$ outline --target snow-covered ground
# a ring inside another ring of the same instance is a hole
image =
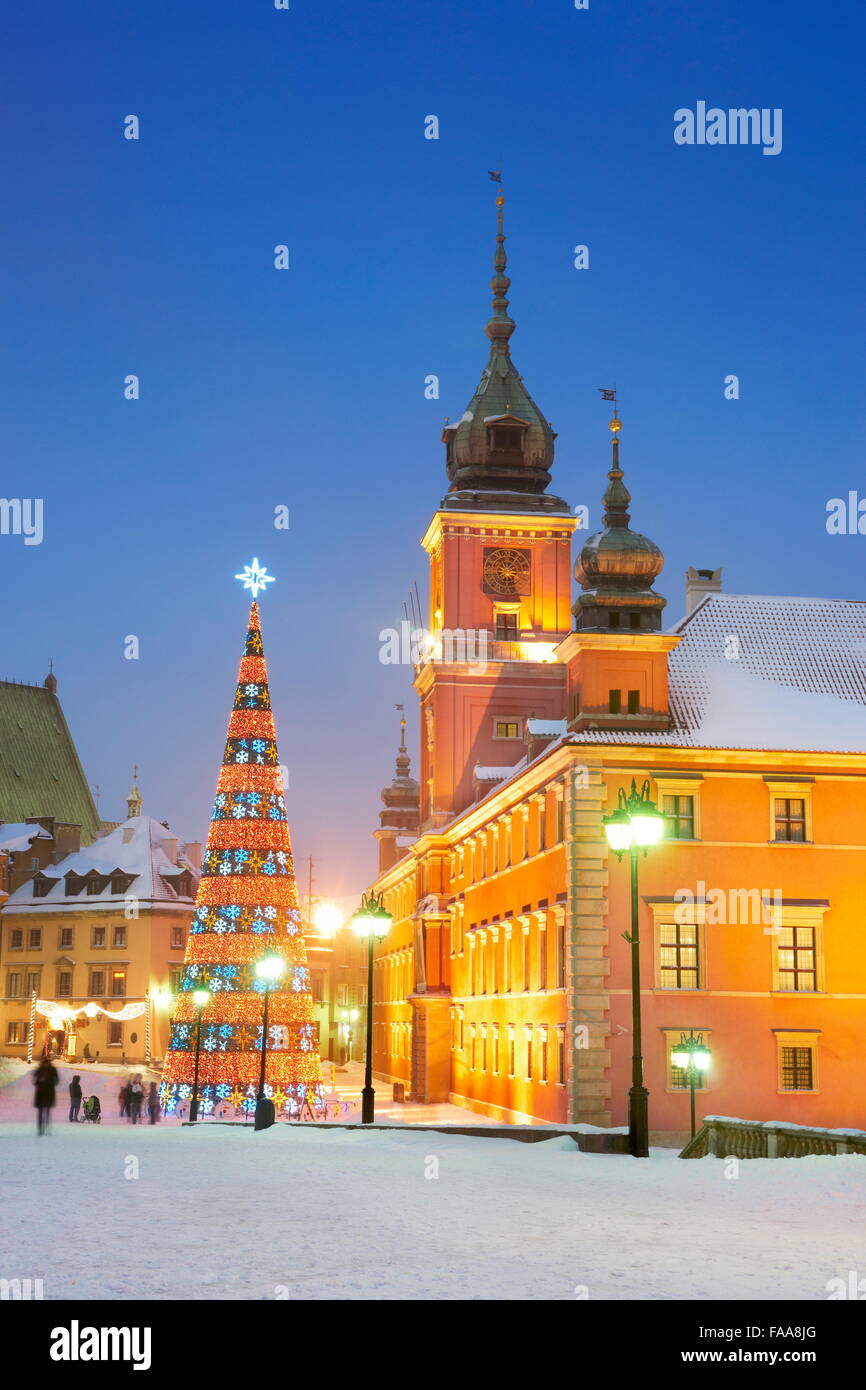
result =
[[[337,1130],[281,1125],[259,1134],[246,1127],[69,1125],[57,1110],[51,1134],[37,1138],[32,1121],[0,1123],[0,1245],[4,1278],[42,1278],[48,1299],[576,1299],[826,1300],[828,1281],[866,1270],[866,1156],[822,1157],[773,1161],[680,1160],[672,1150],[653,1150],[651,1159],[582,1154],[567,1136],[533,1144],[426,1132]]]

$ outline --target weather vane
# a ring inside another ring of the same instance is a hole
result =
[[[238,573],[234,577],[242,582],[244,587],[252,592],[253,600],[257,597],[260,590],[264,591],[267,584],[274,582],[275,577],[267,574],[266,566],[260,566],[256,556],[250,564],[245,565],[242,573]]]

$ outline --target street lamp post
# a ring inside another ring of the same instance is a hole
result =
[[[382,894],[364,894],[360,906],[353,915],[352,924],[359,937],[366,937],[368,941],[367,1010],[365,1083],[362,1093],[362,1124],[371,1124],[374,1120],[375,1094],[372,1084],[373,1014],[373,959],[374,941],[382,941],[387,934],[392,922],[391,914],[384,907]]]
[[[709,1067],[711,1055],[710,1050],[704,1045],[702,1034],[690,1030],[688,1036],[681,1034],[680,1043],[672,1054],[671,1059],[674,1065],[686,1069],[690,1092],[690,1108],[691,1138],[694,1139],[696,1131],[695,1104],[695,1090],[697,1074],[704,1071]]]
[[[259,1130],[272,1126],[275,1120],[275,1112],[273,1103],[265,1094],[269,994],[271,986],[279,980],[285,969],[285,959],[276,952],[269,952],[257,962],[255,967],[256,975],[264,982],[263,1021],[259,1084],[255,1110],[254,1129]]]
[[[629,1145],[631,1154],[636,1157],[649,1157],[648,1091],[643,1083],[643,1069],[641,1023],[638,870],[638,850],[642,849],[645,857],[648,848],[658,843],[663,833],[664,819],[650,798],[649,779],[645,780],[639,794],[633,777],[628,798],[620,787],[617,809],[604,818],[604,829],[609,844],[619,861],[627,850],[630,856],[631,932],[622,933],[631,950],[632,1034],[632,1083],[629,1093]]]
[[[189,1118],[191,1123],[197,1122],[199,1105],[198,1092],[199,1064],[201,1037],[201,1031],[203,1008],[208,1003],[210,996],[209,991],[202,989],[193,991],[193,1001],[197,1008],[197,1017],[193,1090]]]

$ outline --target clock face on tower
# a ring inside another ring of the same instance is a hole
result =
[[[521,596],[528,595],[530,591],[530,551],[507,548],[489,548],[484,550],[483,583],[485,593],[506,596]]]

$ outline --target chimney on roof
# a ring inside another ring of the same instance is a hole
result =
[[[722,584],[722,567],[715,570],[689,567],[686,572],[686,616],[688,616],[707,595],[721,592]]]
[[[187,842],[184,848],[185,855],[190,864],[199,872],[201,872],[202,866],[202,847],[201,842]]]
[[[52,695],[56,693],[57,687],[57,680],[53,672],[53,661],[50,661],[49,666],[49,672],[43,683],[44,686]]]
[[[179,844],[177,837],[169,836],[165,836],[161,838],[161,846],[165,854],[172,864],[177,865]]]

